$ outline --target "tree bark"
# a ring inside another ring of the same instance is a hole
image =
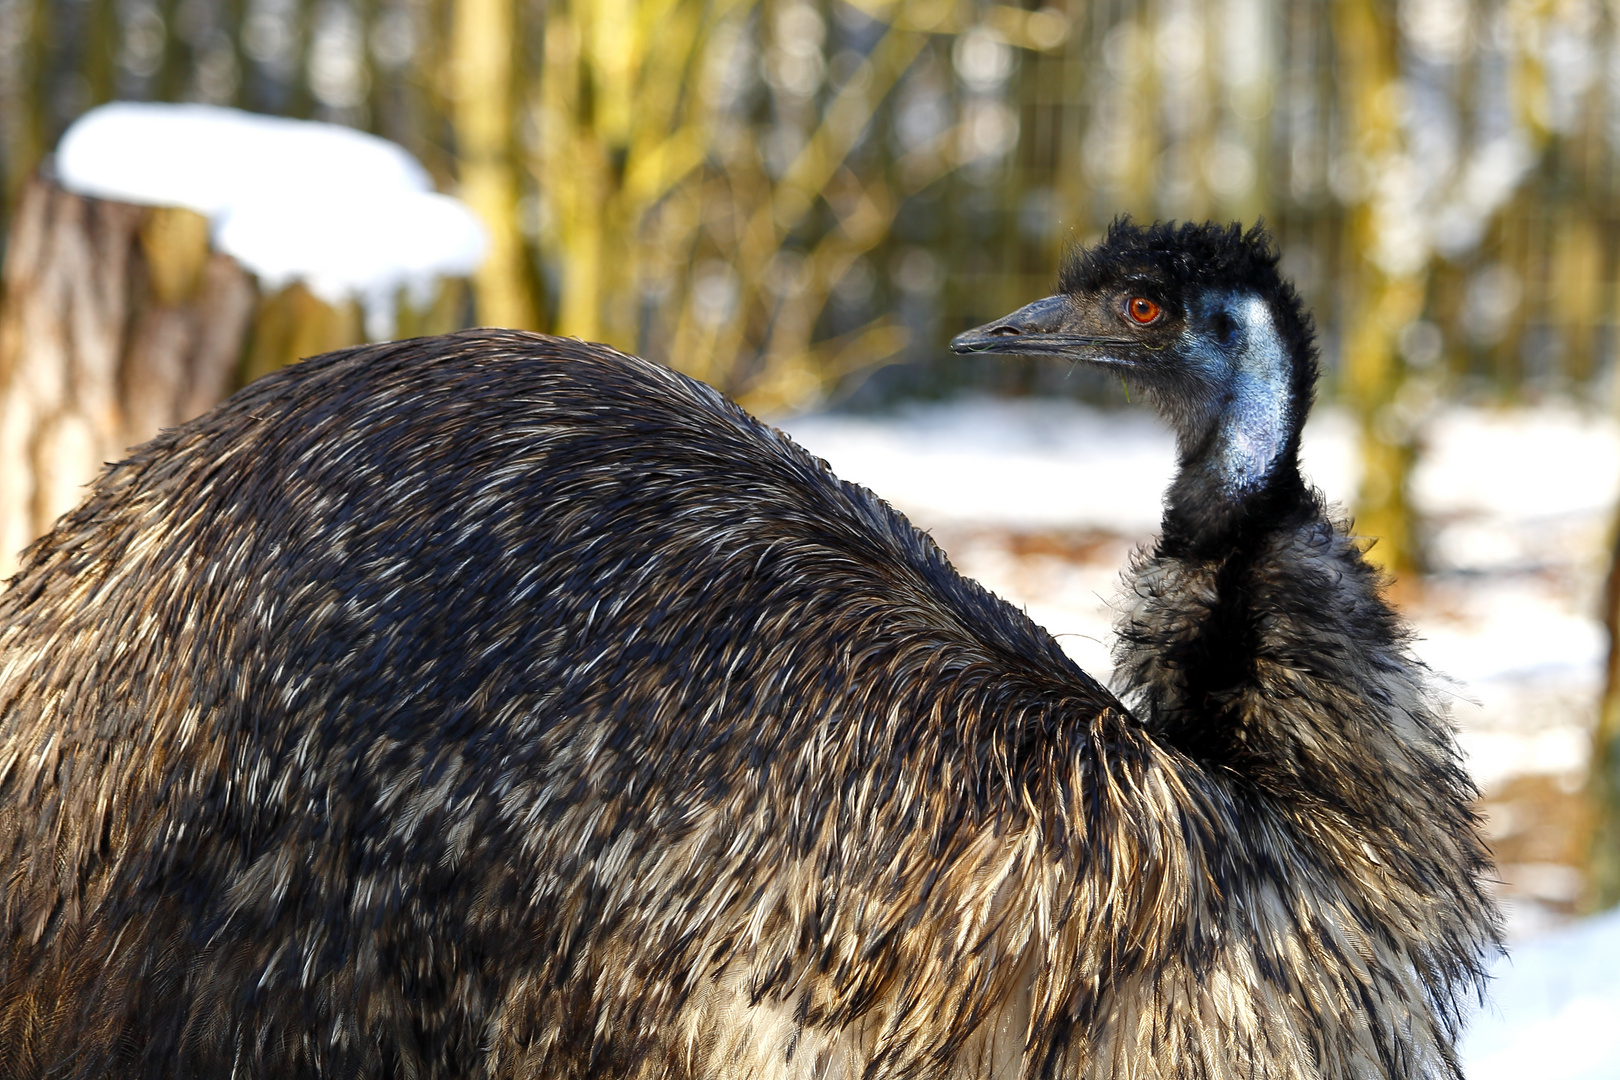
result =
[[[1603,595],[1603,617],[1608,640],[1608,652],[1603,695],[1600,700],[1598,722],[1593,738],[1593,750],[1588,782],[1592,827],[1589,851],[1589,892],[1586,903],[1592,910],[1604,910],[1620,902],[1620,532],[1617,531]]]
[[[186,210],[142,207],[72,195],[43,176],[27,184],[15,214],[3,272],[4,306],[0,310],[0,578],[13,573],[21,549],[47,530],[59,515],[77,504],[103,464],[121,458],[126,449],[209,408],[233,388],[256,296],[254,283],[231,258],[208,250],[206,220]]]

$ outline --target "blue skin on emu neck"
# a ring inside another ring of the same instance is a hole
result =
[[[1239,498],[1263,486],[1283,453],[1290,432],[1290,362],[1266,301],[1256,295],[1234,296],[1229,294],[1208,296],[1203,325],[1215,324],[1222,312],[1231,320],[1232,332],[1224,343],[1189,330],[1183,336],[1184,356],[1212,386],[1220,389],[1223,404],[1213,440],[1203,456],[1206,468],[1215,472],[1225,494]]]

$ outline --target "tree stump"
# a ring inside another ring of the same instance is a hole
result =
[[[1592,826],[1589,848],[1587,907],[1592,910],[1605,910],[1620,903],[1620,533],[1615,534],[1603,597],[1603,617],[1608,643],[1605,683],[1599,706],[1598,723],[1593,735],[1592,756],[1587,789]]]
[[[17,207],[0,284],[5,292],[0,314],[0,579],[14,572],[20,551],[79,501],[101,467],[159,431],[205,411],[233,389],[258,293],[252,280],[230,257],[209,251],[207,220],[187,210],[137,206],[73,195],[41,175],[29,182]]]

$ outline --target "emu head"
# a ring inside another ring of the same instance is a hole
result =
[[[950,346],[958,353],[1006,353],[1054,357],[1110,369],[1151,401],[1176,431],[1185,496],[1241,501],[1291,471],[1297,481],[1297,440],[1311,401],[1317,371],[1310,321],[1292,287],[1277,273],[1278,256],[1261,225],[1244,234],[1238,225],[1158,224],[1142,228],[1119,218],[1095,247],[1071,251],[1062,268],[1058,293],[955,337]]]

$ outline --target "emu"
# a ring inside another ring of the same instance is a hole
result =
[[[491,329],[331,353],[258,381],[211,413],[141,446],[29,552],[0,609],[0,1077],[833,1077],[1458,1078],[1453,1039],[1498,936],[1471,796],[1440,701],[1357,546],[1300,478],[1296,453],[1316,374],[1310,323],[1260,230],[1120,223],[1064,267],[1059,294],[955,340],[956,349],[1053,355],[1118,370],[1171,420],[1181,447],[1160,541],[1132,567],[1119,632],[1118,697],[1087,676],[1027,617],[968,580],[896,512],[697,382],[599,345]]]

